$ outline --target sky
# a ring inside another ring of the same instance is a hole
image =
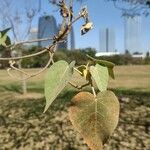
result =
[[[83,48],[90,47],[95,48],[98,52],[100,47],[99,42],[99,32],[101,28],[110,27],[114,29],[115,30],[116,38],[116,49],[120,52],[124,52],[124,20],[122,16],[121,15],[121,11],[115,8],[112,2],[106,2],[106,0],[85,0],[82,4],[80,3],[75,3],[74,6],[74,11],[75,11],[77,15],[81,7],[86,5],[88,8],[90,19],[93,23],[94,27],[90,32],[83,36],[80,35],[80,29],[83,23],[84,23],[82,19],[74,24],[76,49],[77,48]],[[145,52],[149,50],[150,50],[150,16],[146,17],[142,16],[142,24],[141,45],[141,51]],[[32,25],[33,27],[37,27],[38,21],[38,17],[42,15],[46,12],[48,16],[49,15],[53,15],[56,17],[57,23],[61,23],[61,19],[57,10],[57,7],[51,6],[52,5],[48,3],[48,0],[43,0],[42,2],[42,6],[41,11],[34,20]],[[22,10],[22,6],[21,8],[22,3],[17,3],[20,1],[15,1],[14,6],[16,5],[18,10],[18,12]],[[29,2],[27,7],[31,7],[32,9],[33,3],[32,1],[30,4]],[[36,0],[31,0],[34,1],[34,5],[37,5]]]

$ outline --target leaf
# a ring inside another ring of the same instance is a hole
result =
[[[97,63],[99,64],[107,67],[112,68],[116,65],[115,64],[109,61],[96,59],[92,57],[87,54],[87,57],[91,59],[89,60],[92,60]]]
[[[81,30],[81,35],[83,35],[87,33],[87,32],[93,28],[93,23],[91,22],[87,22],[86,24],[82,25]]]
[[[1,31],[0,32],[2,35],[2,36],[6,34],[11,28],[7,28]]]
[[[73,68],[75,64],[75,62],[74,61],[69,64],[71,65],[68,65],[68,63],[62,60],[60,61],[59,61],[53,64],[49,69],[46,76],[45,81],[45,90],[44,88],[45,92],[46,104],[44,111],[45,112],[49,107],[58,95],[64,88],[71,79],[73,74]]]
[[[4,47],[11,44],[11,42],[9,36],[8,37],[7,32],[12,28],[8,28],[2,31],[0,31],[0,46],[4,46]]]
[[[115,77],[114,73],[113,68],[108,68],[108,72],[110,77],[113,79],[115,79]]]
[[[114,68],[115,64],[109,61],[96,59],[88,55],[87,54],[88,59],[89,57],[91,61],[92,60],[94,62],[99,64],[100,65],[107,67],[109,72],[109,76],[114,79],[115,79],[113,68]]]
[[[89,69],[89,64],[88,62],[86,66],[84,65],[80,65],[82,66],[77,67],[77,69],[80,75],[84,77],[86,80],[90,80],[91,76]]]
[[[80,133],[87,144],[92,150],[102,150],[104,145],[110,136],[112,134],[118,123],[119,113],[119,103],[117,98],[113,92],[109,91],[105,91],[105,92],[98,93],[97,97],[95,98],[94,99],[94,95],[88,92],[81,92],[75,96],[72,100],[72,105],[69,109],[69,116],[72,123],[75,129]]]
[[[90,72],[92,76],[95,81],[98,88],[101,92],[104,91],[108,90],[107,89],[108,82],[109,76],[107,67],[104,67],[98,64],[94,65],[96,66],[91,66],[90,68]]]

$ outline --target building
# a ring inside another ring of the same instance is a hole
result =
[[[59,43],[57,48],[58,50],[61,49],[67,49],[68,47],[68,39],[66,38],[64,42],[60,43]],[[61,26],[61,24],[59,24],[58,27],[58,31],[57,32],[60,30]]]
[[[141,33],[141,16],[137,15],[135,16],[125,15],[124,18],[124,43],[125,51],[128,50],[132,55],[135,52],[141,52],[141,42],[140,44],[141,40],[140,41]]]
[[[100,51],[103,52],[115,52],[115,44],[116,40],[115,37],[115,33],[114,29],[110,28],[103,28],[105,29],[100,29]]]
[[[70,35],[70,48],[71,50],[75,50],[75,39],[74,28],[72,27]]]
[[[118,52],[99,52],[95,54],[96,57],[105,56],[111,56],[120,55],[120,53]]]
[[[43,16],[39,18],[38,29],[38,39],[46,38],[51,37],[53,37],[57,32],[58,31],[57,27],[56,18],[55,20],[54,16]],[[38,46],[43,47],[45,47],[51,44],[51,40],[47,40],[49,41],[44,41],[38,42]]]
[[[68,36],[68,49],[71,50],[75,50],[75,39],[74,28],[72,27],[70,34]]]

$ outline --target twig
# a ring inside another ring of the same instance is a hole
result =
[[[17,60],[21,59],[28,58],[40,55],[48,51],[46,50],[48,49],[45,49],[41,51],[36,53],[24,56],[16,57],[2,58],[0,58],[0,61],[6,61],[13,60]]]
[[[29,74],[22,70],[14,66],[15,62],[12,62],[11,60],[10,65],[11,69],[13,69],[28,76],[29,76]]]
[[[74,67],[74,70],[81,75],[83,73],[78,70],[78,69]]]
[[[18,45],[29,43],[39,42],[44,41],[53,40],[53,38],[51,37],[47,37],[49,38],[36,39],[28,41],[24,41],[18,42],[14,44],[15,46]]]
[[[55,54],[52,54],[49,52],[50,59],[49,60],[45,67],[41,69],[41,70],[34,74],[29,74],[20,69],[17,68],[12,65],[14,64],[9,65],[12,67],[10,68],[8,68],[7,71],[10,76],[14,78],[16,78],[21,81],[26,80],[32,77],[36,76],[40,74],[47,69],[50,64],[53,60],[53,55]],[[23,78],[19,78],[14,76],[9,72],[13,69],[24,74],[28,76],[29,77]]]
[[[90,85],[90,82],[86,83],[82,85],[77,85],[71,82],[68,83],[75,88],[77,88],[79,90],[83,89],[82,88],[87,86]]]
[[[92,85],[91,87],[94,97],[96,97],[96,93],[94,87]]]

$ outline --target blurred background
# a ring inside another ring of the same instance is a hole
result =
[[[56,52],[54,56],[54,62],[62,59],[68,62],[75,60],[77,65],[86,64],[87,60],[86,54],[96,58],[110,61],[116,64],[115,69],[115,80],[110,79],[109,84],[109,89],[113,90],[118,97],[120,102],[121,108],[119,124],[117,128],[112,136],[105,146],[106,150],[150,150],[150,138],[149,133],[150,119],[150,13],[150,0],[96,0],[92,1],[88,0],[76,0],[74,3],[74,12],[78,15],[79,11],[83,6],[87,6],[89,13],[90,19],[93,23],[94,28],[85,35],[81,36],[80,29],[83,24],[82,20],[75,23],[68,38],[66,38],[65,42],[58,45]],[[58,97],[46,114],[43,114],[45,103],[45,99],[43,95],[44,91],[44,81],[45,71],[36,77],[30,79],[25,82],[21,82],[9,77],[6,70],[9,66],[8,62],[0,62],[0,150],[6,149],[29,150],[36,149],[49,150],[89,150],[81,137],[73,128],[67,116],[67,108],[71,99],[78,91],[68,85]],[[18,1],[12,0],[0,0],[0,31],[10,27],[9,35],[12,43],[15,42],[40,39],[54,36],[60,29],[61,19],[58,8],[55,4],[56,0],[22,0]],[[12,57],[34,53],[39,51],[45,47],[51,44],[51,40],[46,41],[23,44],[12,51],[7,50],[0,47],[0,57]],[[30,73],[36,72],[46,64],[48,60],[48,56],[44,55],[22,60],[21,67]],[[81,84],[86,82],[75,73],[73,79],[73,83]],[[16,77],[16,71],[12,72]],[[88,86],[85,90],[90,90]]]

